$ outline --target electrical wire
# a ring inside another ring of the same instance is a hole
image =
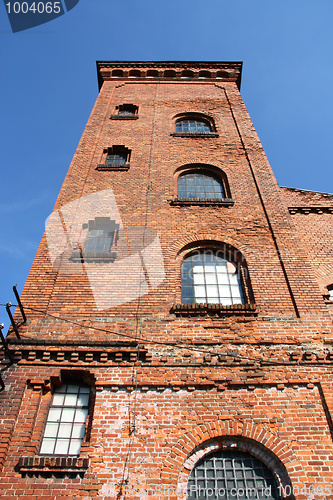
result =
[[[92,326],[88,326],[78,322],[65,318],[53,315],[44,311],[26,306],[24,308],[40,314],[43,314],[56,320],[72,324],[86,330],[93,330],[109,334],[113,334],[134,341],[138,339],[128,334],[127,334]],[[141,339],[141,343],[143,343],[181,349],[201,353],[206,355],[217,356],[224,353],[219,353],[205,349],[199,348],[186,344],[182,344],[178,342],[166,342],[144,338],[145,339]],[[262,359],[252,358],[248,356],[234,354],[230,355],[235,359],[240,358],[255,363],[262,361]],[[268,364],[274,366],[281,366],[282,362],[276,362],[267,360],[263,360]],[[34,338],[20,334],[22,339],[30,339],[35,340]],[[18,306],[12,303],[12,307],[16,307]],[[0,306],[4,306],[4,304],[0,304]]]

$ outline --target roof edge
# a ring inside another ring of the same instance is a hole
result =
[[[310,190],[298,188],[294,188],[285,186],[278,186],[282,189],[291,190],[291,191],[308,193],[319,194],[330,196],[333,196],[333,193],[331,193],[316,191]]]
[[[135,79],[142,81],[146,80],[151,81],[179,80],[198,81],[222,81],[235,82],[240,89],[242,69],[242,62],[238,61],[173,61],[96,61],[99,89],[100,89],[105,81]]]

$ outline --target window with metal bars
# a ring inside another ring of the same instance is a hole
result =
[[[179,119],[181,120],[177,120],[175,129],[176,133],[207,133],[212,132],[212,128],[210,123],[206,120],[198,119]]]
[[[84,385],[70,384],[65,384],[55,390],[49,410],[41,446],[40,453],[42,455],[78,456],[85,433],[85,428],[89,407],[90,388]]]
[[[282,498],[278,487],[272,472],[267,468],[265,464],[250,454],[243,452],[234,450],[226,451],[221,450],[208,455],[200,460],[193,469],[190,475],[187,486],[187,500],[197,500],[201,499],[210,500],[279,500]]]
[[[224,187],[220,179],[209,173],[192,172],[181,175],[178,179],[178,199],[190,199],[188,198],[221,200],[226,198]]]
[[[245,303],[241,272],[241,266],[235,262],[231,262],[224,257],[222,251],[204,250],[206,251],[197,251],[186,257],[183,262],[181,268],[181,277],[182,299],[183,304],[195,303],[212,304],[220,304],[225,306]]]
[[[327,287],[328,291],[329,299],[331,301],[333,301],[333,285],[331,285]]]

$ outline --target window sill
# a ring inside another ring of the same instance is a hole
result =
[[[231,315],[253,315],[257,314],[256,308],[256,304],[252,303],[244,304],[237,304],[226,306],[219,304],[201,304],[194,303],[190,304],[174,304],[171,308],[170,312],[178,316],[187,316],[210,315],[216,315],[220,316]]]
[[[41,474],[45,475],[60,474],[84,474],[88,468],[90,464],[89,458],[72,457],[64,456],[33,456],[31,457],[20,457],[19,461],[17,465],[17,470],[22,474],[34,474],[32,475]]]
[[[112,120],[135,120],[139,118],[139,115],[111,115],[110,118]]]
[[[129,162],[125,164],[121,165],[115,165],[109,164],[111,165],[105,164],[98,164],[96,168],[96,170],[103,171],[125,171],[129,170],[130,166]]]
[[[172,135],[170,136],[177,137],[191,137],[206,138],[219,137],[219,134],[215,132],[174,132],[170,134]]]
[[[170,205],[173,206],[187,206],[191,205],[208,206],[212,205],[225,206],[233,206],[234,204],[234,200],[230,198],[219,199],[217,198],[209,198],[205,199],[195,198],[176,198],[172,200],[171,199]]]
[[[69,260],[73,262],[113,262],[116,260],[117,256],[117,252],[81,252],[77,250],[73,251],[71,256]]]

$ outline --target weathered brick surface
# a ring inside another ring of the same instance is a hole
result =
[[[333,285],[333,250],[332,246],[333,232],[332,222],[333,206],[333,195],[331,194],[312,192],[282,188],[286,205],[292,214],[292,221],[306,252],[311,263],[319,286],[323,294],[327,294],[327,286]]]
[[[283,486],[291,482],[297,499],[310,497],[301,487],[325,487],[325,498],[333,498],[332,366],[333,362],[331,304],[322,298],[332,276],[331,196],[278,187],[237,87],[237,69],[231,64],[219,80],[214,66],[211,80],[197,77],[203,67],[192,65],[194,79],[162,79],[163,65],[158,78],[126,78],[132,66],[123,66],[124,76],[115,79],[107,65],[99,70],[105,79],[57,200],[55,211],[85,196],[112,189],[124,229],[119,238],[118,257],[126,258],[128,227],[148,226],[157,232],[163,253],[165,278],[156,289],[147,275],[147,292],[141,297],[106,309],[98,308],[86,268],[72,261],[68,250],[52,263],[45,234],[42,240],[21,298],[29,321],[19,326],[20,340],[12,332],[8,335],[13,364],[3,355],[2,428],[0,447],[2,498],[58,499],[123,498],[184,498],[177,488],[183,488],[194,463],[210,450],[233,443],[259,457],[278,475]],[[246,260],[255,310],[228,313],[215,311],[182,311],[172,306],[181,303],[180,265],[189,249],[220,245],[238,249]],[[38,454],[52,391],[63,370],[82,371],[93,386],[94,400],[79,462],[64,462],[61,467],[53,458],[45,462]],[[225,173],[234,205],[174,205],[170,202],[177,197],[177,177],[183,166],[194,163],[209,164]],[[174,137],[175,116],[189,112],[204,113],[214,120],[218,137]],[[105,148],[120,144],[131,150],[128,171],[98,171],[96,167],[105,160]],[[114,282],[110,292],[100,262],[92,270],[100,290],[117,298],[125,281],[130,291],[135,275],[124,263],[123,283]],[[123,102],[138,105],[137,120],[109,120]],[[71,212],[74,224],[79,205]]]

